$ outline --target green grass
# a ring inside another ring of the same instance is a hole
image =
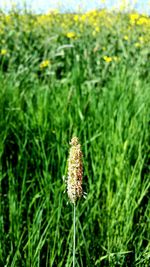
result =
[[[25,47],[23,38],[18,36],[17,43],[20,39],[19,57],[14,47],[4,69],[4,62],[1,63],[0,80],[0,135],[1,139],[0,146],[1,165],[0,176],[0,266],[15,267],[36,267],[40,266],[53,267],[72,267],[73,230],[73,208],[68,199],[62,177],[67,174],[66,166],[70,139],[74,135],[78,136],[82,145],[84,167],[83,188],[87,195],[86,199],[82,199],[78,202],[76,210],[76,266],[84,267],[99,266],[124,266],[149,267],[150,257],[150,176],[149,172],[150,148],[150,78],[147,61],[149,56],[146,47],[141,50],[135,50],[130,44],[126,49],[119,35],[115,41],[120,43],[119,54],[123,57],[120,62],[105,63],[98,54],[94,54],[95,37],[89,37],[87,31],[81,40],[75,40],[72,47],[61,48],[65,56],[55,55],[59,47],[69,42],[64,39],[50,42],[50,48],[47,52],[46,58],[53,58],[53,65],[50,73],[46,69],[42,73],[37,70],[43,51],[42,39],[38,51],[32,47],[32,41],[29,47]],[[107,44],[108,37],[104,30],[103,41]],[[114,40],[112,35],[112,43],[108,44],[108,53],[111,49]],[[97,42],[101,40],[99,35]]]

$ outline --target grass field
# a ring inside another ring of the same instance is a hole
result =
[[[84,170],[83,181],[83,189],[87,194],[86,199],[82,198],[77,204],[76,231],[76,266],[85,267],[102,266],[135,267],[149,267],[150,257],[150,126],[150,18],[143,15],[120,13],[112,13],[105,10],[88,12],[83,14],[61,14],[54,12],[47,15],[36,15],[26,11],[22,14],[14,9],[7,15],[1,12],[0,17],[0,153],[1,160],[0,179],[0,266],[15,267],[72,267],[73,208],[65,192],[66,186],[62,178],[67,175],[67,163],[69,143],[73,135],[78,136],[82,146]]]

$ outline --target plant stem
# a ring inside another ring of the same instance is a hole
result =
[[[73,223],[73,232],[74,230],[73,237],[73,267],[75,267],[75,240],[76,231],[75,227],[76,229],[75,218],[75,211],[76,213],[75,206],[75,202],[74,205],[74,210]]]

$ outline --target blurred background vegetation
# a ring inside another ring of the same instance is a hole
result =
[[[105,10],[95,10],[84,13],[68,14],[55,11],[45,15],[39,15],[26,11],[22,12],[13,8],[8,14],[0,13],[0,153],[1,161],[0,184],[0,266],[16,267],[59,266],[72,266],[72,237],[73,233],[72,218],[72,206],[68,201],[62,176],[67,176],[67,164],[69,141],[73,135],[77,135],[82,145],[84,165],[83,187],[87,195],[87,199],[81,199],[77,206],[77,233],[76,266],[84,267],[99,266],[149,266],[150,256],[150,114],[150,17],[136,13],[112,12]]]

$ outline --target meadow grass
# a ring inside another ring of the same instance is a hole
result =
[[[47,16],[39,16],[32,14],[21,15],[14,11],[10,16],[1,15],[1,29],[0,84],[0,135],[1,139],[0,146],[1,165],[0,176],[0,266],[15,267],[36,267],[40,266],[53,267],[72,267],[72,242],[73,238],[72,207],[65,192],[66,187],[63,181],[62,176],[67,174],[67,163],[69,142],[73,135],[77,135],[82,145],[84,167],[83,190],[88,193],[86,199],[82,199],[77,203],[76,214],[76,266],[84,267],[99,266],[125,266],[148,267],[150,260],[150,178],[149,170],[150,150],[150,100],[149,47],[149,24],[138,24],[138,19],[131,20],[128,14],[109,14],[104,24],[100,25],[100,33],[97,27],[99,21],[104,14],[98,15],[88,15],[88,28],[82,18],[83,32],[77,37],[77,32],[82,30],[76,27],[72,30],[72,15],[52,15],[51,24],[47,24]],[[60,30],[63,23],[66,32],[76,31],[76,37],[67,38],[64,29]],[[47,65],[41,69],[40,64],[44,60],[48,60]],[[96,22],[95,29],[91,28],[94,18]],[[52,18],[56,16],[58,20],[55,25]],[[137,41],[140,37],[145,38],[144,42]],[[124,36],[128,30],[128,38]]]

